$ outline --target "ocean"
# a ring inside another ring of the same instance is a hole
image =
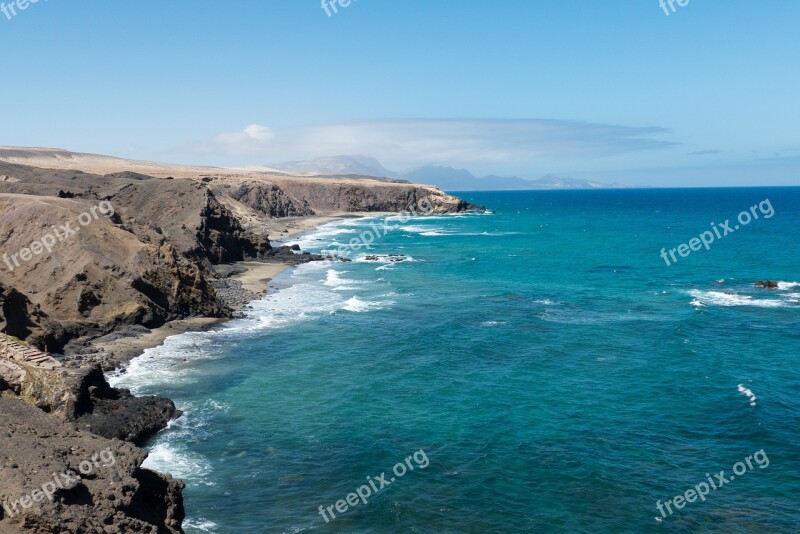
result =
[[[269,295],[251,304],[245,316],[207,332],[178,335],[133,361],[126,373],[112,377],[113,385],[172,398],[185,415],[150,441],[147,466],[186,481],[187,532],[507,533],[526,532],[602,533],[691,532],[760,533],[796,532],[800,521],[800,258],[800,188],[742,188],[461,193],[462,198],[489,208],[490,212],[400,219],[376,217],[338,221],[291,241],[314,253],[357,238],[372,228],[382,229],[369,248],[352,252],[352,263],[308,263],[276,277]],[[775,289],[755,287],[758,280],[780,281]]]

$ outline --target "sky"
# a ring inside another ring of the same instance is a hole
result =
[[[428,164],[467,168],[475,174],[538,178],[547,174],[642,186],[800,185],[800,3],[796,0],[689,0],[685,6],[661,7],[658,0],[352,0],[349,5],[323,8],[320,0],[116,1],[40,0],[9,16],[0,11],[0,76],[0,145],[53,147],[146,160],[231,166],[258,165],[339,155],[366,155],[401,173]]]

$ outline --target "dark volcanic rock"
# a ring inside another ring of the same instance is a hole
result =
[[[70,427],[59,419],[21,401],[0,397],[0,478],[3,482],[0,490],[0,516],[0,533],[119,533],[176,534],[182,532],[181,525],[185,515],[181,493],[184,486],[180,481],[140,468],[146,455],[131,444],[102,438]],[[43,488],[52,494],[52,501],[42,492]]]
[[[384,261],[393,263],[405,261],[407,258],[406,256],[398,254],[391,254],[387,255],[369,255],[365,257],[365,261]]]
[[[755,284],[756,287],[768,288],[772,289],[773,288],[777,288],[780,286],[779,285],[777,281],[766,280],[768,281],[757,281]]]
[[[134,397],[128,390],[111,388],[107,383],[100,367],[96,366],[89,370],[80,382],[74,412],[68,415],[68,419],[74,421],[79,428],[106,438],[139,443],[151,435],[165,428],[171,420],[179,417],[181,413],[170,399],[152,396],[146,397]]]
[[[158,397],[135,397],[123,389],[118,399],[93,398],[92,412],[81,416],[76,421],[78,427],[103,437],[117,439],[137,443],[141,443],[144,439],[166,427],[169,421],[180,415],[173,402],[169,399]]]
[[[59,368],[52,370],[31,367],[0,356],[0,394],[15,397],[80,428],[104,437],[133,442],[138,442],[166,427],[169,421],[181,415],[171,400],[159,397],[133,397],[129,391],[112,388],[108,383],[99,364],[88,368],[68,369]]]
[[[265,259],[269,261],[285,263],[292,265],[298,265],[314,261],[321,261],[329,258],[316,254],[312,254],[308,252],[303,252],[299,254],[294,253],[300,251],[300,247],[296,244],[291,246],[283,246],[270,250],[266,255]]]

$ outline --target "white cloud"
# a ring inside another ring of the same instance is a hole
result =
[[[195,148],[200,151],[228,155],[257,155],[269,150],[269,144],[275,137],[274,132],[268,127],[256,124],[251,124],[239,132],[227,133],[218,134],[212,142],[202,143]]]
[[[388,166],[400,169],[429,164],[464,166],[530,167],[558,163],[568,165],[604,157],[610,157],[672,147],[673,143],[658,138],[669,131],[655,127],[635,127],[571,121],[532,119],[518,120],[490,119],[416,119],[360,122],[310,126],[273,132],[269,127],[252,124],[240,132],[221,134],[211,141],[194,145],[191,151],[207,160],[223,157],[237,157],[237,164],[265,164],[330,156],[362,154],[376,158]],[[250,161],[242,161],[241,156],[247,156]]]
[[[671,143],[650,138],[667,131],[660,128],[641,128],[556,120],[399,120],[391,121],[353,123],[311,127],[304,132],[303,145],[318,151],[323,155],[360,153],[371,155],[389,163],[403,163],[410,165],[432,163],[454,165],[532,163],[550,159],[586,159],[668,147]]]
[[[244,133],[251,138],[260,141],[268,141],[274,138],[274,135],[271,129],[267,127],[255,124],[252,124],[244,129]]]

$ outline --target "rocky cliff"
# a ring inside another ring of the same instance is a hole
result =
[[[181,481],[141,468],[146,455],[132,444],[116,440],[109,440],[64,424],[61,420],[19,400],[0,397],[0,481],[0,534],[17,534],[24,532],[47,534],[58,532],[71,533],[127,533],[170,534],[182,532],[181,526],[184,516]]]
[[[170,420],[180,415],[171,400],[157,397],[134,398],[128,391],[110,388],[100,367],[65,368],[60,362],[16,339],[0,334],[0,429],[0,532],[181,532],[180,524],[183,517],[182,483],[141,468],[145,455],[132,445],[123,442],[137,443],[165,427]],[[102,449],[116,460],[113,465],[83,467]]]
[[[82,342],[118,330],[160,326],[173,319],[192,317],[229,317],[232,304],[218,265],[252,258],[289,264],[320,259],[288,247],[273,248],[268,237],[275,220],[316,215],[413,210],[424,202],[439,214],[476,208],[433,187],[342,177],[307,178],[271,173],[152,164],[46,149],[0,149],[0,430],[0,534],[26,532],[180,533],[183,519],[182,482],[141,468],[146,454],[134,446],[180,415],[171,400],[155,397],[138,398],[109,386],[100,367],[79,363],[69,367],[31,347],[58,353],[68,345],[77,353]]]
[[[24,160],[25,150],[0,150],[0,251],[5,255],[0,262],[0,299],[8,332],[40,348],[58,352],[71,340],[102,335],[124,325],[160,326],[171,320],[193,316],[226,317],[231,313],[214,288],[215,264],[270,257],[271,245],[269,239],[270,222],[285,217],[367,212],[396,212],[413,209],[427,201],[436,213],[460,212],[476,207],[429,186],[340,177],[315,178],[211,169],[197,170],[167,167],[172,176],[156,166],[151,168],[158,177],[124,169],[124,160],[111,160],[120,167],[101,167],[102,174],[76,169],[77,161],[62,155],[49,165],[67,161],[70,168],[43,168],[6,162]],[[88,161],[87,169],[99,170]]]

